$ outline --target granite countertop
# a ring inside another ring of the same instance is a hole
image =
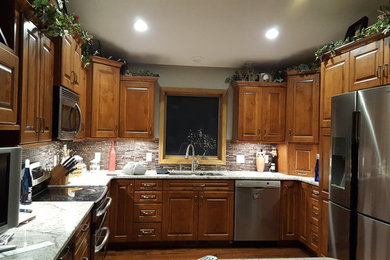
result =
[[[272,260],[311,260],[315,259],[322,260],[338,260],[334,258],[324,257],[305,257],[303,258],[272,258]],[[221,260],[267,260],[265,259],[269,260],[271,258],[249,258],[251,259],[246,258],[244,259],[218,259]]]
[[[301,181],[315,186],[319,186],[319,183],[315,181],[313,177],[305,177],[283,174],[284,173],[267,172],[245,171],[203,171],[206,173],[214,173],[219,175],[213,176],[203,175],[199,175],[202,171],[196,171],[194,175],[189,171],[179,171],[184,174],[182,175],[157,174],[155,170],[149,170],[143,175],[127,175],[118,170],[114,172],[102,171],[93,173],[89,172],[85,172],[80,176],[69,178],[69,185],[107,185],[111,179],[160,179],[206,179],[204,180],[213,179],[223,179],[242,180],[246,179],[253,180],[292,180]],[[178,171],[172,171],[177,173]]]
[[[90,211],[93,205],[93,202],[34,202],[27,206],[23,205],[23,208],[31,209],[34,211],[31,213],[37,216],[28,223],[9,230],[5,233],[14,232],[13,238],[9,241],[9,245],[16,245],[18,249],[48,241],[54,244],[45,247],[22,253],[11,256],[6,256],[8,252],[0,253],[0,259],[47,260],[52,260],[57,258],[70,240],[85,217]]]

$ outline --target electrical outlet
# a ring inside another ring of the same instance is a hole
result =
[[[146,160],[147,162],[151,162],[152,160],[152,153],[146,153]]]
[[[245,155],[236,155],[236,163],[239,164],[245,163]]]

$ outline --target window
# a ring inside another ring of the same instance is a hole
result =
[[[193,144],[195,148],[195,153],[197,158],[201,164],[225,164],[226,160],[226,117],[227,95],[226,90],[189,89],[173,88],[162,88],[160,95],[160,113],[159,164],[190,164],[192,159],[185,159],[184,156],[188,145]]]

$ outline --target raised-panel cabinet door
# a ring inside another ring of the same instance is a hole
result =
[[[72,36],[68,34],[67,34],[62,38],[62,42],[61,47],[62,47],[61,72],[61,84],[66,87],[72,90],[73,90],[73,86],[72,83],[74,79],[73,70],[74,40]]]
[[[296,240],[298,237],[298,196],[299,192],[298,191],[298,187],[295,181],[282,181],[281,198],[281,240]]]
[[[163,193],[163,213],[162,236],[162,240],[170,241],[197,240],[198,236],[198,192],[188,191],[168,191]]]
[[[119,68],[98,63],[94,63],[92,66],[93,73],[92,86],[92,102],[91,125],[91,137],[118,137],[119,127],[118,123],[119,119],[119,83],[120,75]]]
[[[308,242],[308,238],[310,225],[309,218],[310,214],[309,213],[309,205],[310,189],[308,184],[304,183],[300,183],[299,200],[299,208],[298,227],[299,225],[298,232],[298,238],[302,243],[307,244]]]
[[[39,141],[50,141],[52,137],[52,112],[53,90],[53,83],[54,61],[54,43],[48,38],[41,33],[40,44],[40,69],[39,102],[39,114],[40,126]]]
[[[319,73],[314,74],[289,76],[287,86],[288,90],[287,99],[288,97],[287,122],[287,140],[290,142],[299,142],[314,143],[318,142],[319,128]]]
[[[224,240],[228,241],[233,239],[233,225],[234,203],[234,192],[209,192],[199,192],[199,231],[198,240]]]
[[[383,56],[383,44],[384,42],[383,39],[376,41],[355,49],[350,52],[350,70],[349,91],[351,91],[378,86],[382,84],[383,72],[382,74]]]
[[[120,98],[120,137],[149,138],[153,138],[154,110],[154,91],[156,79],[149,81],[124,80],[122,75]]]
[[[260,140],[262,136],[261,121],[261,96],[262,92],[260,87],[240,87],[238,100],[239,104],[238,124],[238,139],[243,140]]]
[[[21,122],[20,141],[22,144],[36,142],[38,139],[39,127],[40,121],[38,117],[39,107],[39,73],[40,59],[39,55],[40,49],[40,39],[39,33],[36,27],[32,22],[28,21],[24,22],[23,45],[22,78],[21,109],[20,124]]]
[[[349,52],[341,55],[334,57],[326,61],[321,64],[321,89],[320,112],[320,121],[321,127],[330,127],[331,123],[331,97],[337,95],[344,93],[348,91],[349,77]]]
[[[278,142],[284,140],[285,132],[285,115],[286,93],[286,88],[270,87],[263,87],[262,90],[262,103],[261,101],[262,109],[262,135],[262,140],[269,141],[274,141]]]
[[[328,200],[323,200],[322,198],[321,203],[321,210],[320,238],[320,252],[321,256],[328,256],[328,209],[329,204]]]
[[[17,124],[18,92],[18,62],[19,60],[17,56],[5,49],[0,46],[0,124]]]
[[[110,195],[112,199],[112,203],[109,212],[110,242],[124,242],[131,241],[131,234],[133,218],[133,213],[132,215],[133,207],[133,200],[134,180],[112,180],[110,190]]]
[[[322,128],[321,130],[320,141],[320,160],[319,175],[320,173],[319,180],[319,184],[321,195],[322,198],[327,199],[329,198],[330,173],[330,157],[331,141],[330,128]]]
[[[74,91],[78,94],[80,94],[80,83],[82,79],[81,70],[82,70],[81,57],[81,48],[79,44],[74,40],[73,39],[73,44],[72,48],[73,52],[73,59],[72,57],[73,64],[72,69],[73,67],[73,80],[71,84]]]
[[[314,177],[314,169],[316,161],[316,155],[318,151],[318,145],[306,144],[288,144],[288,174],[301,176],[308,177]]]

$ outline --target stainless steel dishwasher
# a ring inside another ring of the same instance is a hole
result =
[[[234,241],[272,241],[279,240],[280,191],[280,181],[263,181],[241,180],[235,180],[235,212],[234,235]]]

